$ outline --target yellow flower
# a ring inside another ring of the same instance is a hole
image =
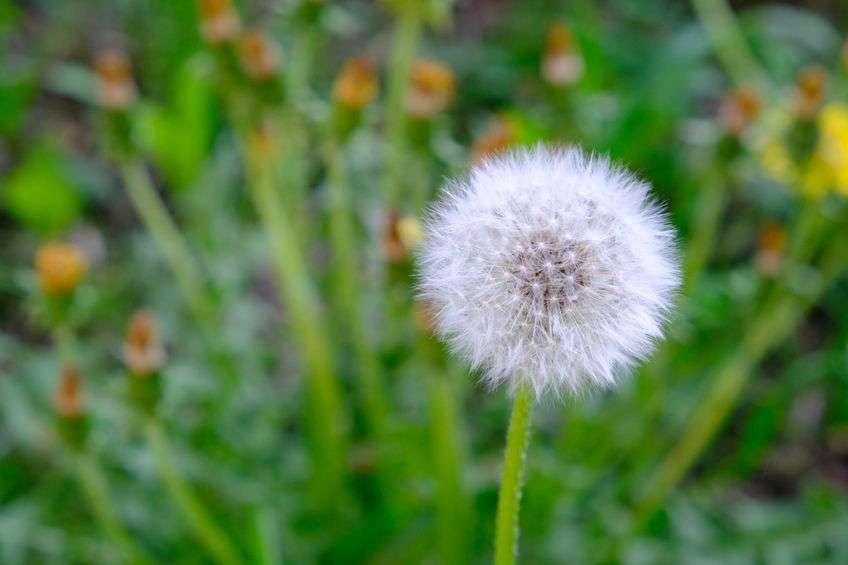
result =
[[[843,195],[848,196],[848,105],[833,103],[826,106],[819,115],[819,143],[811,167],[810,174],[826,178],[830,185],[824,188],[834,190]]]
[[[768,142],[763,148],[760,154],[760,164],[765,174],[769,177],[783,184],[792,184],[797,177],[797,171],[787,148],[785,144],[777,138]]]

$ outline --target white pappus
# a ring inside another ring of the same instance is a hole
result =
[[[547,392],[578,393],[589,385],[608,388],[637,361],[646,358],[660,337],[680,279],[674,232],[660,207],[650,198],[650,186],[605,159],[587,155],[578,149],[537,147],[492,158],[472,170],[467,178],[447,184],[442,198],[430,211],[419,256],[419,290],[421,298],[430,304],[439,334],[481,371],[488,386],[507,384],[512,392],[521,382],[529,382],[538,398]]]

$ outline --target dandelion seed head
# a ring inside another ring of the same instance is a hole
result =
[[[551,149],[540,146],[494,158],[473,169],[467,178],[449,183],[440,202],[431,210],[420,255],[420,293],[433,307],[438,333],[479,370],[490,387],[506,384],[512,392],[522,381],[531,384],[538,398],[548,392],[575,394],[590,386],[610,387],[638,361],[647,357],[660,337],[680,277],[672,230],[660,208],[649,197],[649,186],[605,159],[588,156],[578,149]]]

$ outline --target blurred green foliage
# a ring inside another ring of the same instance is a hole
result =
[[[91,424],[86,453],[98,464],[118,520],[153,562],[200,563],[225,560],[226,549],[211,554],[157,463],[148,420],[133,402],[133,382],[122,363],[126,322],[142,306],[158,313],[167,350],[157,422],[165,432],[171,465],[241,561],[261,563],[476,563],[491,560],[494,515],[509,403],[503,391],[482,391],[466,368],[421,331],[412,298],[410,257],[387,267],[383,188],[389,140],[386,99],[396,25],[416,2],[327,1],[322,8],[291,1],[237,3],[245,27],[260,28],[282,46],[280,88],[247,77],[237,54],[204,43],[194,0],[53,2],[0,0],[0,477],[0,563],[106,563],[126,561],[127,553],[91,501],[97,484],[56,436],[54,397],[60,366],[57,330],[47,322],[32,259],[40,243],[57,238],[73,241],[89,258],[89,272],[67,315]],[[448,108],[429,120],[409,121],[400,146],[403,189],[433,198],[444,177],[466,172],[478,141],[500,123],[510,146],[572,142],[611,156],[652,183],[677,227],[687,262],[710,210],[718,210],[702,256],[656,358],[614,390],[539,406],[521,514],[521,563],[846,563],[848,559],[848,280],[842,272],[827,278],[822,260],[829,243],[845,241],[845,204],[837,189],[816,200],[802,190],[809,164],[798,157],[796,176],[776,175],[763,164],[770,149],[783,147],[796,116],[797,76],[810,63],[827,69],[824,105],[848,105],[848,80],[843,43],[848,16],[837,2],[733,3],[745,45],[764,75],[758,116],[731,142],[720,108],[735,85],[699,15],[687,3],[656,0],[470,2],[426,2],[433,26],[421,25],[414,53],[444,62],[455,74],[456,92]],[[272,176],[288,212],[317,306],[307,314],[325,322],[332,350],[326,352],[341,397],[344,483],[333,513],[316,509],[316,451],[310,425],[308,365],[292,306],[277,294],[275,260],[251,195],[256,183],[249,142],[261,125],[280,135],[261,171]],[[681,437],[701,424],[690,419],[711,395],[717,371],[742,351],[754,325],[772,311],[774,294],[797,301],[798,321],[743,370],[741,389],[704,448],[640,528],[633,519],[646,483]],[[193,312],[158,241],[127,195],[124,156],[114,153],[116,130],[184,238],[202,281],[201,313]],[[346,59],[363,54],[376,62],[381,92],[340,150],[328,136],[334,80]],[[338,264],[332,234],[331,171],[341,175],[349,205],[358,289],[356,321],[337,304]],[[104,46],[128,52],[139,97],[115,129],[114,114],[101,109],[94,60]],[[584,70],[580,79],[563,89],[545,80],[546,32],[555,20],[569,26]],[[388,404],[385,429],[375,434],[361,380],[363,351],[372,353]],[[808,207],[821,231],[809,257],[791,257],[791,244],[765,246],[763,231],[776,224],[793,240]],[[848,154],[840,143],[824,144],[817,112],[803,154]],[[422,212],[409,196],[393,211],[414,221]]]

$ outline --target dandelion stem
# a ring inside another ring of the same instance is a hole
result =
[[[143,556],[142,550],[138,547],[122,524],[109,492],[106,479],[102,470],[94,458],[83,452],[75,452],[72,457],[77,476],[96,517],[104,531],[112,540],[125,556],[127,563],[146,564],[151,562]]]
[[[225,533],[215,524],[208,511],[183,479],[172,458],[171,449],[164,431],[156,419],[152,418],[145,423],[144,432],[151,449],[155,465],[165,485],[167,492],[183,515],[197,539],[206,549],[216,562],[223,564],[237,564],[242,562]]]
[[[437,509],[438,531],[442,562],[447,565],[463,563],[466,557],[463,551],[470,518],[470,512],[466,494],[463,489],[461,477],[460,445],[459,429],[454,391],[445,375],[434,375],[431,380],[430,407],[431,413],[433,452],[437,482]]]
[[[817,284],[810,284],[815,289],[803,296],[792,293],[783,284],[763,306],[759,314],[747,331],[740,346],[718,369],[706,397],[692,416],[684,434],[647,482],[635,512],[634,528],[637,532],[654,513],[708,445],[734,406],[739,395],[750,378],[752,371],[769,350],[789,336],[794,331],[808,309],[824,291],[828,285],[845,268],[844,237],[831,243],[821,263],[821,277]]]
[[[530,436],[533,393],[528,384],[521,384],[516,391],[507,437],[503,471],[498,500],[495,531],[495,565],[510,565],[516,562],[519,527],[519,511],[523,485],[526,459]]]
[[[391,207],[397,207],[403,195],[402,186],[405,173],[405,163],[407,148],[407,119],[405,105],[411,68],[421,32],[422,24],[418,10],[415,6],[404,8],[399,14],[395,28],[393,45],[389,64],[386,111],[386,130],[387,146],[385,180],[386,184],[384,194],[387,204]]]
[[[725,202],[727,198],[727,179],[715,172],[709,172],[709,177],[701,188],[698,200],[695,207],[694,227],[688,244],[684,266],[683,289],[682,294],[687,295],[689,290],[693,287],[710,258]]]
[[[748,46],[731,9],[725,0],[691,0],[696,14],[712,43],[718,57],[735,84],[739,85],[752,82],[764,82],[764,78]]]
[[[365,323],[361,302],[360,278],[358,273],[359,257],[357,251],[353,212],[350,203],[343,149],[335,141],[327,145],[329,229],[335,269],[333,280],[337,307],[352,341],[360,378],[367,419],[372,432],[378,438],[385,437],[385,423],[388,411],[387,397],[374,347],[363,328]]]
[[[122,163],[122,171],[128,193],[137,211],[164,257],[178,284],[203,339],[209,348],[214,362],[230,385],[236,381],[235,370],[232,359],[222,348],[214,331],[218,324],[217,316],[213,300],[207,289],[202,271],[189,246],[155,189],[148,173],[142,163],[134,160],[130,160]]]
[[[193,256],[189,247],[154,188],[149,176],[143,165],[136,161],[131,161],[123,165],[122,170],[128,193],[136,209],[142,218],[155,241],[163,253],[193,313],[199,322],[207,324],[212,318],[210,301],[207,297],[200,268]]]
[[[295,235],[281,201],[270,164],[258,157],[247,155],[250,161],[249,182],[250,192],[270,246],[277,275],[281,302],[288,308],[292,324],[294,338],[302,354],[308,375],[309,396],[308,419],[315,448],[314,477],[317,494],[321,504],[329,506],[339,506],[344,480],[345,435],[344,414],[340,390],[332,365],[332,349],[316,292],[310,281]]]

